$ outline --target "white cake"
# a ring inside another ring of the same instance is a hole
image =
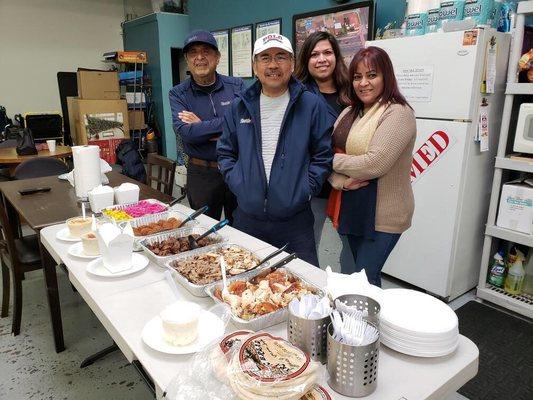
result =
[[[197,304],[184,301],[178,301],[168,306],[159,314],[162,321],[163,335],[164,339],[169,343],[175,346],[183,346],[192,343],[198,337],[198,320],[201,309]]]

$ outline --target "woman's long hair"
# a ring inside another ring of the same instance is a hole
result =
[[[383,92],[379,100],[380,104],[393,103],[410,106],[405,98],[399,90],[392,63],[387,53],[381,48],[371,46],[362,49],[357,52],[350,63],[348,71],[349,76],[353,82],[357,67],[360,62],[364,63],[370,68],[375,70],[383,75],[383,81],[384,87]],[[353,114],[358,115],[364,109],[364,105],[357,95],[351,82],[348,93]]]
[[[336,60],[336,65],[333,74],[333,79],[335,87],[338,93],[339,102],[344,105],[350,105],[350,100],[348,92],[351,85],[347,68],[342,57],[338,43],[334,36],[327,32],[319,31],[312,34],[306,38],[298,55],[294,74],[296,78],[305,83],[312,81],[313,79],[308,70],[308,63],[312,52],[319,41],[328,40],[333,50]]]

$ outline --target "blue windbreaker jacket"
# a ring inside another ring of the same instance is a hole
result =
[[[280,134],[268,184],[263,164],[261,144],[260,101],[261,85],[259,81],[246,90],[232,103],[230,111],[226,114],[223,133],[218,141],[217,148],[219,167],[228,186],[236,196],[239,207],[244,213],[262,220],[286,220],[308,207],[311,197],[319,193],[322,185],[331,172],[333,157],[331,143],[332,126],[325,104],[315,95],[306,90],[305,86],[292,77],[289,83],[290,99],[280,129]]]
[[[211,93],[207,92],[190,78],[169,90],[169,95],[174,131],[181,136],[185,153],[190,156],[206,160],[216,161],[216,141],[210,140],[221,135],[223,127],[224,115],[229,108],[231,103],[235,98],[245,87],[242,79],[216,74],[216,87]],[[194,112],[202,121],[197,123],[189,124],[182,122],[178,117],[178,113],[184,110]]]

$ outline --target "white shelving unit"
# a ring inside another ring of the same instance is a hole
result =
[[[533,235],[525,234],[496,226],[496,220],[502,184],[502,177],[504,170],[509,170],[533,173],[533,163],[520,159],[513,159],[507,156],[506,152],[509,135],[509,128],[515,95],[533,95],[533,83],[516,83],[516,77],[518,61],[520,57],[523,43],[525,19],[526,15],[533,15],[533,1],[518,2],[518,8],[516,26],[509,62],[505,100],[498,147],[487,223],[486,227],[477,294],[481,298],[533,319],[533,296],[525,295],[511,295],[499,288],[487,283],[487,274],[494,250],[493,239],[501,239],[528,246],[533,248]]]

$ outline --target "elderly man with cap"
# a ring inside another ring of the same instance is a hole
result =
[[[332,161],[331,138],[332,127],[326,106],[317,96],[306,90],[304,85],[292,77],[294,62],[292,46],[286,37],[276,34],[269,34],[258,39],[255,43],[253,54],[253,68],[258,80],[235,100],[225,118],[224,131],[217,144],[219,166],[226,182],[237,198],[238,206],[234,214],[234,227],[278,247],[288,242],[290,251],[297,252],[300,258],[318,266],[318,262],[313,230],[314,219],[310,206],[310,199],[319,193],[322,185],[331,172]]]
[[[210,32],[199,30],[189,34],[184,43],[183,49],[191,78],[171,89],[169,95],[175,133],[181,137],[184,151],[189,157],[187,172],[187,191],[189,204],[194,210],[206,205],[210,206],[207,215],[217,219],[221,218],[222,208],[226,217],[232,222],[232,214],[236,206],[236,199],[225,183],[218,168],[216,153],[216,142],[222,131],[224,114],[234,99],[245,87],[242,79],[220,75],[215,71],[221,57],[216,40]]]

